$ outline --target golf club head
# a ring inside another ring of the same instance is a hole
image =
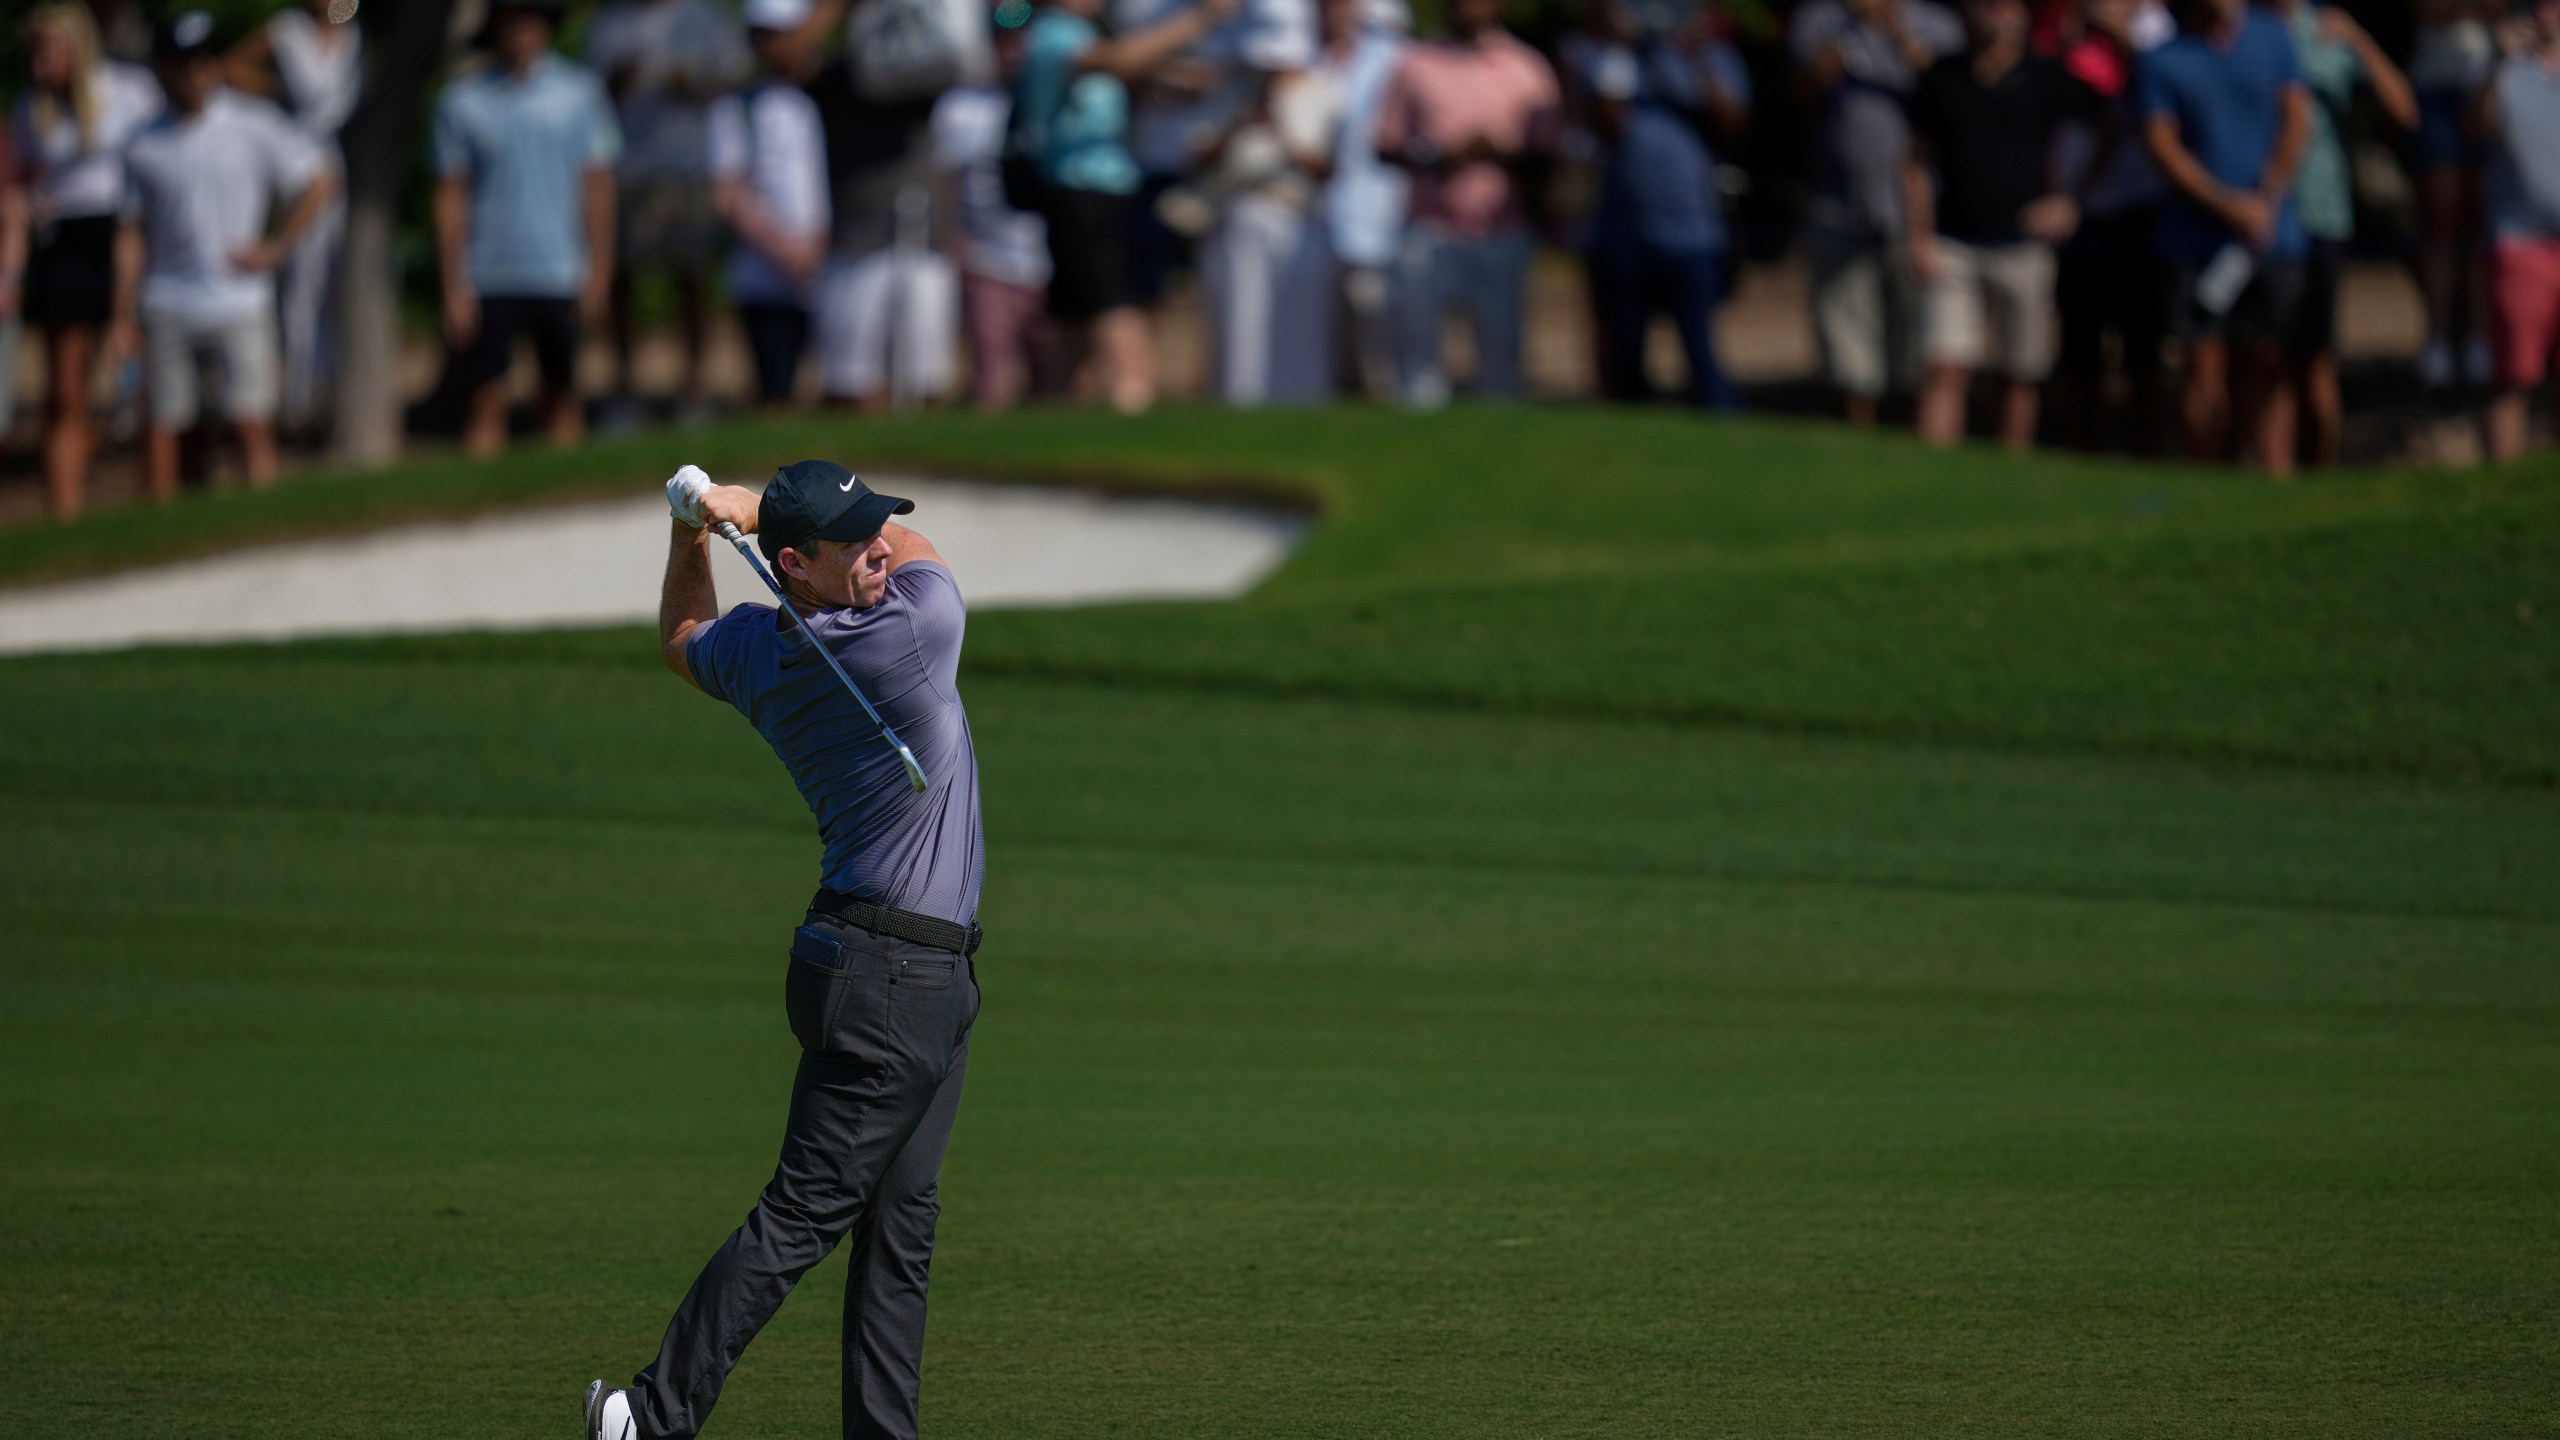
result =
[[[911,789],[922,794],[928,787],[928,777],[919,762],[905,743],[893,738],[892,742],[905,770]]]

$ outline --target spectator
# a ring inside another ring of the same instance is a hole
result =
[[[2358,86],[2369,89],[2383,115],[2405,132],[2417,123],[2416,101],[2402,73],[2359,24],[2343,10],[2318,0],[2268,0],[2270,11],[2286,20],[2313,100],[2311,135],[2296,177],[2294,193],[2308,242],[2305,291],[2291,346],[2303,414],[2303,448],[2310,465],[2333,466],[2339,458],[2343,419],[2336,337],[2343,272],[2355,225],[2354,199],[2344,136]]]
[[[1322,203],[1338,286],[1336,334],[1344,341],[1336,366],[1368,396],[1384,402],[1395,395],[1388,280],[1401,235],[1408,185],[1403,171],[1381,159],[1376,146],[1377,113],[1405,49],[1399,30],[1375,22],[1367,0],[1322,0],[1320,52],[1315,67],[1342,97],[1343,110]]]
[[[361,26],[330,21],[330,0],[302,0],[281,10],[234,49],[229,62],[231,84],[239,91],[281,101],[296,127],[332,156],[338,152],[338,133],[355,107],[363,83]],[[305,229],[282,268],[281,302],[283,373],[281,413],[289,425],[308,425],[317,420],[334,370],[338,324],[337,269],[347,216],[343,188],[333,188],[328,203]]]
[[[1595,50],[1586,83],[1592,98],[1591,122],[1601,146],[1599,188],[1586,252],[1602,392],[1614,401],[1639,402],[1652,397],[1644,358],[1651,319],[1657,311],[1670,314],[1688,362],[1690,404],[1727,412],[1738,407],[1738,395],[1716,357],[1712,317],[1730,288],[1729,243],[1708,135],[1737,139],[1747,126],[1750,101],[1747,76],[1735,51],[1712,37],[1712,13],[1701,7],[1668,36],[1631,22],[1624,0],[1602,0],[1613,19],[1613,42]]]
[[[4,446],[14,426],[21,327],[22,286],[29,239],[26,193],[16,165],[12,126],[0,123],[0,446]]]
[[[2510,459],[2521,453],[2526,441],[2530,393],[2550,373],[2555,342],[2560,342],[2560,0],[2534,0],[2526,14],[2511,21],[2497,34],[2501,57],[2472,112],[2472,132],[2486,141],[2488,217],[2492,246],[2488,278],[2495,387],[2486,415],[2486,444],[2493,459]]]
[[[2485,289],[2472,274],[2481,238],[2481,150],[2467,126],[2467,110],[2486,81],[2496,55],[2490,26],[2499,11],[2494,0],[2416,0],[2417,42],[2408,75],[2420,111],[2411,154],[2417,191],[2420,231],[2419,275],[2428,331],[2416,364],[2422,384],[2432,392],[2447,389],[2460,379],[2476,385],[2489,382],[2492,362],[2486,337]]]
[[[575,443],[585,430],[576,374],[582,326],[601,318],[612,279],[615,193],[613,167],[620,141],[610,104],[593,77],[549,48],[560,10],[554,0],[498,0],[485,33],[496,63],[448,85],[434,118],[435,226],[444,290],[444,327],[470,392],[464,447],[475,456],[496,453],[506,438],[507,376],[518,331],[531,338],[539,362],[545,423],[555,443]]]
[[[1476,359],[1475,388],[1487,397],[1508,398],[1519,393],[1523,310],[1533,242],[1523,198],[1527,170],[1554,147],[1561,119],[1558,78],[1543,56],[1502,27],[1499,0],[1451,0],[1448,39],[1409,49],[1379,109],[1378,149],[1412,172],[1409,219],[1396,271],[1403,397],[1407,404],[1428,409],[1446,402],[1450,387],[1442,363],[1442,324],[1448,310],[1462,304],[1470,314]]]
[[[609,296],[616,371],[613,423],[627,426],[635,417],[633,292],[641,272],[654,271],[667,275],[677,302],[685,359],[676,408],[681,419],[701,415],[706,283],[717,240],[705,129],[710,103],[746,78],[750,58],[732,15],[712,0],[614,0],[598,12],[588,33],[586,60],[614,102],[623,138],[616,178],[617,252]]]
[[[2175,35],[2176,24],[2159,0],[2082,0],[2081,35],[2062,52],[2065,69],[2097,99],[2093,111],[2064,124],[2056,140],[2056,171],[2079,197],[2080,223],[2058,257],[2056,292],[2059,344],[2056,398],[2068,443],[2096,449],[2102,428],[2109,334],[2116,337],[2133,407],[2132,446],[2145,455],[2155,451],[2162,406],[2162,351],[2170,286],[2157,253],[2157,232],[2168,192],[2139,138],[2139,127],[2130,111],[2131,81],[2142,56]]]
[[[1015,88],[1014,140],[1037,178],[1053,263],[1048,310],[1066,329],[1072,367],[1081,371],[1089,357],[1096,363],[1106,400],[1125,414],[1150,409],[1157,386],[1154,340],[1139,300],[1129,243],[1142,176],[1128,146],[1129,83],[1169,62],[1233,11],[1237,0],[1207,0],[1132,33],[1105,39],[1093,23],[1101,0],[1046,0],[1026,34],[1023,66]]]
[[[1262,98],[1248,109],[1217,148],[1207,187],[1217,216],[1202,253],[1202,289],[1210,321],[1212,385],[1230,405],[1312,404],[1330,397],[1334,308],[1331,252],[1314,209],[1341,121],[1343,98],[1329,74],[1296,67],[1312,56],[1274,45],[1248,52]]]
[[[146,71],[102,58],[89,12],[77,3],[40,6],[27,17],[29,85],[15,106],[13,139],[27,196],[32,238],[21,287],[23,318],[45,336],[48,382],[44,463],[49,508],[56,518],[74,518],[83,508],[93,440],[89,395],[101,332],[112,317],[115,287],[114,249],[125,188],[123,157],[128,140],[162,110],[162,93]]]
[[[969,353],[973,404],[988,412],[1008,409],[1029,394],[1047,394],[1058,388],[1056,333],[1045,312],[1050,266],[1044,222],[1039,215],[1014,208],[1006,197],[1001,164],[1012,104],[1010,87],[1021,71],[1024,37],[1020,24],[1028,15],[999,10],[994,42],[995,76],[951,89],[938,103],[933,119],[938,164],[954,175],[958,191],[962,309]]]
[[[2079,222],[2076,201],[2056,185],[2049,164],[2057,128],[2067,116],[2087,110],[2083,92],[2059,63],[2027,53],[2029,15],[2024,0],[1962,0],[1967,50],[1931,66],[1918,83],[1913,109],[1915,140],[1907,173],[1913,270],[1924,291],[1925,377],[1916,428],[1931,445],[1952,445],[1963,437],[1968,387],[1974,369],[1995,363],[2004,383],[1998,434],[2006,448],[2023,453],[2034,445],[2042,383],[2050,367],[2054,342],[2055,246],[2067,239]]]
[[[220,365],[224,413],[237,433],[249,482],[263,488],[276,476],[273,421],[278,403],[278,343],[273,275],[336,191],[335,159],[264,100],[228,90],[211,14],[189,10],[170,22],[158,40],[159,77],[171,109],[132,139],[125,158],[127,197],[118,244],[115,351],[130,354],[138,340],[146,355],[150,403],[145,445],[146,487],[155,500],[173,499],[178,489],[178,438],[198,420],[200,365],[209,356]],[[272,235],[267,226],[271,204],[284,216]]]
[[[804,88],[812,51],[794,39],[810,17],[810,0],[748,0],[742,15],[762,73],[742,94],[717,101],[706,121],[707,160],[717,212],[738,238],[728,269],[729,291],[749,343],[759,401],[770,408],[791,401],[810,333],[817,278],[824,266],[831,220],[825,140],[817,107]]]
[[[1162,217],[1162,196],[1183,186],[1198,167],[1201,152],[1238,102],[1232,86],[1232,38],[1238,26],[1230,21],[1213,28],[1131,84],[1128,148],[1142,175],[1135,197],[1128,248],[1136,302],[1152,310],[1160,304],[1175,273],[1192,261],[1191,240]],[[1188,0],[1106,0],[1098,18],[1112,34],[1138,34],[1182,12]]]
[[[2247,0],[2189,0],[2184,33],[2146,57],[2137,77],[2137,104],[2149,153],[2174,192],[2160,231],[2163,255],[2173,267],[2175,320],[2187,351],[2182,417],[2189,453],[2197,459],[2227,459],[2234,429],[2234,391],[2244,451],[2270,476],[2292,473],[2296,414],[2284,353],[2301,305],[2307,244],[2290,188],[2311,131],[2311,102],[2285,23],[2251,8]]]
[[[932,121],[940,90],[912,97],[873,99],[857,75],[851,53],[828,63],[809,86],[824,128],[831,194],[830,254],[819,299],[818,322],[823,387],[829,400],[880,411],[900,402],[948,395],[956,378],[953,333],[959,323],[957,274],[939,247],[947,243],[948,182],[937,164]]]
[[[1814,327],[1825,378],[1844,396],[1844,411],[1853,424],[1872,425],[1880,399],[1908,372],[1913,311],[1903,173],[1910,139],[1905,108],[1921,71],[1964,46],[1963,28],[1950,12],[1925,0],[1811,0],[1791,19],[1788,42],[1802,92],[1818,114],[1806,250],[1811,273]]]

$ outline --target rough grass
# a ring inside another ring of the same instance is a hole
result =
[[[1079,416],[876,432],[950,468],[1299,479],[1327,502],[1328,526],[1266,593],[1231,608],[977,617],[965,684],[984,763],[991,874],[972,1090],[946,1175],[925,1422],[936,1436],[2497,1435],[2559,1434],[2560,818],[2549,791],[2551,499],[2534,475],[2376,478],[2282,491],[2139,471],[1916,456],[1849,436],[1564,413],[1114,424]],[[31,1436],[560,1436],[586,1379],[639,1365],[680,1290],[768,1173],[791,1056],[777,972],[815,850],[781,770],[727,711],[681,691],[630,632],[12,660],[0,679],[0,1331],[11,1347],[10,1429]],[[748,1354],[714,1434],[828,1434],[836,1402],[831,1263]],[[240,537],[260,530],[211,503],[151,522]],[[414,472],[383,481],[392,509],[445,483]],[[792,438],[755,431],[705,440],[741,456]],[[304,501],[310,485],[253,498],[268,523]]]

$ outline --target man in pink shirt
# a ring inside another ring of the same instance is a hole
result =
[[[1451,0],[1449,39],[1410,49],[1379,107],[1378,153],[1413,172],[1408,223],[1396,268],[1401,384],[1407,404],[1430,409],[1445,402],[1450,388],[1442,363],[1441,324],[1453,303],[1468,309],[1477,356],[1476,391],[1491,398],[1518,394],[1526,276],[1534,244],[1525,213],[1524,169],[1553,149],[1560,111],[1560,88],[1548,60],[1501,26],[1499,0]]]

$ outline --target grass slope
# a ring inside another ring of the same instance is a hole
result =
[[[2136,469],[1927,456],[1845,435],[1562,411],[1456,417],[1044,418],[863,432],[945,469],[1308,486],[1329,523],[1267,590],[1237,607],[977,617],[966,683],[989,797],[987,1008],[945,1188],[925,1420],[937,1436],[2446,1435],[2559,1433],[2560,817],[2549,793],[2551,491],[2536,473],[2377,477],[2286,491]],[[814,868],[806,812],[736,717],[673,684],[636,634],[610,633],[17,660],[0,672],[0,1291],[15,1432],[41,1436],[557,1436],[586,1377],[639,1364],[676,1296],[767,1175],[791,1053],[778,1008],[782,946]],[[434,468],[154,513],[145,553],[607,484],[664,446],[479,474]],[[834,1425],[833,1263],[747,1356],[714,1433],[823,1434]],[[120,558],[103,530],[0,538],[0,574]],[[741,427],[686,443],[725,469],[846,437]]]
[[[655,486],[680,452],[727,476],[752,476],[799,452],[840,454],[865,466],[1300,495],[1323,506],[1326,524],[1300,555],[1242,606],[986,617],[973,638],[977,673],[1160,683],[1591,715],[1739,722],[1788,729],[2409,772],[2549,789],[2560,768],[2560,474],[2548,461],[2466,474],[2375,473],[2281,489],[2221,474],[2072,460],[1919,451],[1901,440],[1795,426],[1561,408],[1416,417],[1356,410],[1248,417],[1183,411],[1139,423],[1079,412],[864,427],[816,421],[742,425],[481,466],[442,460],[363,480],[305,485],[0,536],[0,582],[428,513]]]

